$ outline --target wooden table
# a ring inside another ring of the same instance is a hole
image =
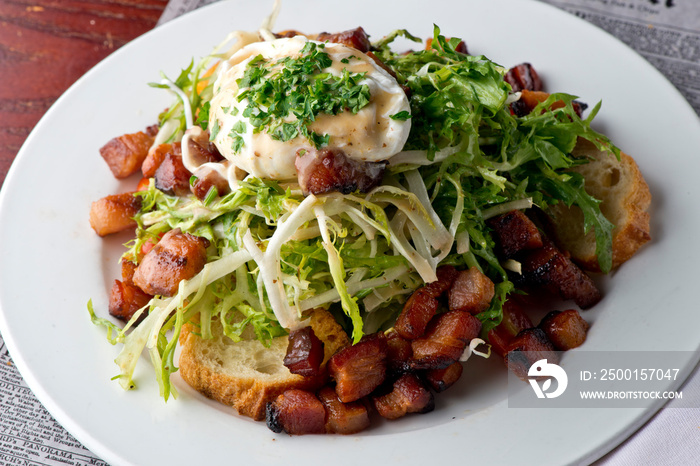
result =
[[[4,181],[11,164],[31,130],[52,104],[65,90],[94,65],[123,45],[154,27],[169,0],[0,0],[0,187]]]

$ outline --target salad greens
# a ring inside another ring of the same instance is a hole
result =
[[[143,255],[143,247],[174,227],[210,240],[206,267],[192,279],[182,282],[176,297],[156,297],[122,329],[96,315],[89,306],[94,323],[108,327],[110,341],[125,345],[116,360],[121,372],[117,377],[126,389],[134,386],[132,378],[136,362],[143,349],[148,349],[164,398],[177,394],[169,379],[175,370],[174,352],[182,325],[198,314],[201,337],[211,337],[211,320],[220,320],[228,337],[235,341],[252,336],[265,343],[300,324],[304,310],[329,306],[357,343],[363,334],[391,326],[407,296],[425,282],[434,281],[437,265],[450,264],[460,268],[477,267],[496,283],[496,295],[490,307],[479,315],[485,333],[501,322],[503,304],[514,287],[496,255],[486,219],[511,210],[537,206],[545,210],[557,201],[579,206],[584,212],[586,228],[595,230],[599,262],[604,272],[611,267],[611,225],[601,214],[597,201],[584,192],[582,178],[566,169],[585,162],[570,155],[578,138],[587,139],[603,150],[619,153],[609,140],[589,127],[600,105],[584,120],[575,114],[572,95],[555,93],[524,117],[512,116],[508,105],[515,98],[504,78],[505,69],[483,56],[470,56],[455,51],[460,39],[446,39],[435,26],[431,49],[399,54],[390,47],[397,37],[419,40],[401,29],[374,43],[374,53],[395,72],[398,83],[408,89],[411,111],[393,115],[395,119],[411,119],[411,133],[403,151],[391,158],[382,184],[367,194],[329,194],[304,196],[296,183],[247,177],[228,195],[204,200],[171,196],[157,190],[152,179],[148,190],[137,193],[143,200],[135,239],[129,243],[123,258],[137,262]],[[217,69],[208,69],[213,60],[230,58],[234,50],[224,53],[216,52],[195,66],[192,62],[176,80],[155,86],[174,89],[180,99],[160,116],[159,142],[180,140],[185,129],[195,123],[216,132],[217,125],[208,121],[208,106]],[[348,91],[354,108],[370,97],[348,75],[337,85]],[[256,93],[264,83],[251,74],[247,78]],[[133,325],[141,314],[148,314],[138,326]],[[280,137],[287,137],[286,129],[279,126]],[[260,130],[271,123],[261,118]],[[289,131],[303,132],[301,123]],[[320,146],[328,142],[321,137],[316,141]],[[552,110],[555,101],[564,105]]]

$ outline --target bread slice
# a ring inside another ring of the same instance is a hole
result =
[[[232,407],[240,414],[259,420],[265,419],[265,405],[286,390],[292,388],[316,390],[326,383],[325,365],[330,357],[341,348],[351,343],[346,334],[327,310],[313,310],[310,316],[310,323],[317,337],[323,341],[325,354],[322,375],[315,377],[307,377],[291,374],[283,364],[283,359],[286,353],[288,341],[286,336],[274,338],[269,348],[256,339],[252,339],[235,342],[223,335],[221,324],[217,321],[212,323],[213,339],[204,339],[197,335],[198,327],[190,322],[183,327],[180,339],[181,348],[179,372],[187,383],[205,396]]]
[[[651,200],[649,188],[633,158],[621,152],[620,160],[610,153],[600,151],[589,141],[580,139],[572,154],[578,157],[588,157],[591,162],[571,169],[585,176],[585,190],[594,197],[602,201],[600,207],[603,214],[615,227],[613,231],[613,268],[617,267],[634,255],[641,246],[650,240],[650,217],[648,210]],[[599,273],[600,269],[595,252],[596,243],[594,231],[584,235],[583,212],[576,206],[569,208],[561,204],[553,207],[549,213],[552,220],[553,232],[558,245],[570,253],[572,260],[585,270]]]

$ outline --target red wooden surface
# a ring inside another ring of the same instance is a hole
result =
[[[154,27],[169,0],[0,0],[0,186],[2,186],[10,166],[26,137],[50,106],[68,87],[93,66],[118,48]]]

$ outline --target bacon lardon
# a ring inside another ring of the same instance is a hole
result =
[[[326,32],[319,33],[317,37],[318,41],[322,42],[339,43],[358,50],[363,53],[368,52],[371,48],[371,44],[368,36],[362,27],[357,27],[359,28],[331,34]]]
[[[173,296],[177,293],[179,283],[183,280],[190,279],[202,270],[206,262],[206,249],[209,244],[208,240],[182,232],[178,229],[174,229],[165,234],[149,253],[144,256],[136,270],[133,277],[134,283],[145,292],[152,295]]]
[[[129,285],[133,285],[133,276],[137,267],[137,264],[127,258],[122,258],[120,263],[121,267],[121,272],[122,282],[129,284]]]
[[[187,146],[191,157],[195,160],[197,165],[222,161],[224,158],[219,151],[217,147],[210,139],[210,133],[207,131],[202,131],[187,139],[188,144]]]
[[[451,288],[459,272],[452,265],[445,265],[437,268],[436,270],[437,280],[426,284],[419,289],[426,294],[434,298],[438,298],[441,296]]]
[[[274,33],[275,38],[290,38],[298,36],[306,36],[305,34],[299,31],[290,29],[291,30],[285,30]]]
[[[288,368],[291,373],[301,375],[307,377],[319,375],[321,372],[321,364],[324,358],[324,347],[323,343],[315,334],[312,327],[309,326],[290,332],[287,350],[283,363]]]
[[[404,306],[402,311],[397,320],[395,328],[399,335],[405,339],[412,340],[422,336],[430,319],[437,313],[439,303],[437,298],[439,298],[452,287],[455,280],[459,273],[453,266],[446,265],[436,268],[437,281],[429,283],[414,291]]]
[[[456,277],[448,293],[448,305],[450,310],[464,311],[476,314],[488,309],[495,294],[495,286],[493,282],[476,267],[472,267],[465,271],[461,271]]]
[[[369,427],[370,423],[369,413],[365,404],[360,401],[345,403],[341,402],[333,388],[326,386],[317,393],[318,398],[324,405],[326,412],[325,429],[326,433],[333,433],[346,435],[357,433]]]
[[[132,218],[141,210],[141,198],[134,196],[133,192],[112,195],[109,195],[91,204],[89,216],[90,225],[99,236],[105,236],[109,234],[116,233],[136,226],[136,221]]]
[[[463,365],[458,361],[442,369],[434,369],[426,371],[425,378],[428,383],[433,390],[438,393],[445,391],[457,382],[463,373]]]
[[[537,328],[532,328],[521,331],[509,344],[508,351],[505,357],[505,361],[509,369],[513,371],[517,376],[523,379],[527,378],[529,368],[532,364],[541,359],[545,359],[550,363],[559,363],[559,355],[552,344],[541,329]]]
[[[492,350],[497,354],[502,357],[508,352],[508,347],[513,339],[523,330],[534,327],[533,323],[518,303],[513,298],[509,298],[502,306],[502,319],[500,324],[488,332],[488,340],[491,345]]]
[[[283,431],[291,435],[316,434],[325,433],[325,427],[326,411],[323,403],[312,392],[296,389],[290,389],[280,395],[266,406],[266,424],[272,431],[279,433]]]
[[[522,63],[510,69],[505,75],[504,80],[510,84],[513,92],[518,92],[526,89],[532,91],[543,91],[543,84],[538,74],[534,68],[530,63]]]
[[[467,312],[456,310],[437,315],[430,322],[424,336],[412,341],[413,358],[410,362],[412,369],[441,369],[447,367],[459,359],[469,341],[478,336],[482,326],[480,320]]]
[[[404,416],[409,413],[425,413],[434,410],[434,396],[425,386],[419,378],[414,374],[405,374],[394,382],[392,390],[388,393],[378,396],[373,396],[372,399],[375,408],[382,417],[389,419],[397,419]]]
[[[295,160],[295,165],[299,183],[305,195],[312,194],[321,194],[335,191],[347,194],[357,191],[366,193],[381,182],[387,162],[365,162],[357,161],[346,156],[342,151],[335,149],[321,149],[317,151],[312,149],[308,149],[300,152]]]
[[[210,135],[208,131],[202,131],[187,139],[187,146],[190,156],[194,161],[195,165],[199,166],[206,163],[212,163],[221,162],[224,158],[214,143],[210,141]],[[230,186],[227,179],[216,171],[211,170],[205,174],[197,172],[197,176],[190,184],[190,190],[199,200],[204,200],[208,195],[212,188],[216,188],[218,195],[223,195],[230,192]]]
[[[438,308],[438,300],[430,296],[419,289],[411,294],[396,322],[395,328],[399,335],[404,338],[410,340],[416,339],[424,334],[427,325],[430,320],[435,314]]]
[[[123,282],[119,280],[115,280],[110,293],[108,310],[111,315],[120,319],[126,322],[130,320],[138,310],[147,305],[153,296],[149,295],[136,286]],[[138,322],[147,316],[147,312],[143,312]]]
[[[539,248],[543,246],[542,236],[534,222],[520,210],[514,210],[504,214],[487,220],[487,225],[493,230],[494,240],[496,243],[496,251],[499,257],[510,258],[523,251],[535,249]]]
[[[167,194],[181,196],[185,196],[190,193],[190,178],[192,174],[184,165],[182,161],[182,157],[169,152],[156,170],[154,175],[156,188]]]
[[[386,374],[386,365],[388,350],[386,339],[383,333],[376,333],[365,337],[357,344],[344,348],[331,357],[328,364],[329,375],[336,381],[335,389],[340,400],[345,403],[355,401],[369,394],[384,382]]]
[[[393,374],[406,372],[408,369],[408,362],[412,355],[412,349],[410,340],[403,338],[394,328],[385,333],[388,348],[387,359],[387,368],[389,372]]]
[[[141,169],[142,173],[145,178],[150,178],[154,176],[157,169],[164,160],[168,154],[172,154],[176,156],[182,156],[180,141],[172,144],[161,144],[150,150],[148,155],[141,165]]]
[[[550,241],[545,239],[543,247],[529,252],[522,259],[522,277],[527,284],[543,287],[558,295],[563,299],[567,300],[572,299],[581,309],[587,309],[599,302],[602,296],[592,280]]]
[[[145,158],[147,157],[149,149],[153,143],[154,139],[152,132],[148,128],[145,132],[139,132],[120,136],[111,140],[100,149],[100,154],[108,165],[114,177],[120,179],[125,178],[137,172]]]
[[[547,337],[552,343],[557,350],[564,351],[575,348],[583,344],[585,341],[589,325],[581,316],[577,310],[573,309],[562,311],[553,311],[545,316],[539,326],[545,333]]]

